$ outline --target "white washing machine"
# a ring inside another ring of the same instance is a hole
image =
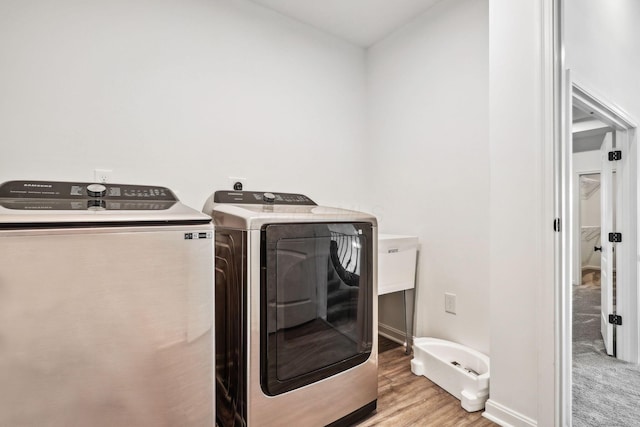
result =
[[[214,426],[213,353],[213,232],[211,218],[183,205],[168,188],[151,186],[32,181],[11,181],[0,185],[0,426]]]
[[[217,191],[207,201],[203,210],[214,218],[215,230],[216,377],[217,417],[219,426],[326,426],[351,425],[375,409],[377,400],[377,222],[373,216],[358,212],[318,206],[309,198],[301,194]]]

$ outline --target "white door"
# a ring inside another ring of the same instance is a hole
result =
[[[601,333],[604,341],[605,349],[608,355],[614,355],[613,325],[609,321],[609,315],[613,313],[613,270],[614,266],[613,251],[613,243],[609,242],[609,233],[614,232],[614,218],[613,205],[614,201],[613,176],[613,168],[614,162],[608,160],[608,154],[612,149],[612,133],[607,133],[601,147],[601,225],[601,245],[602,249],[601,256]]]

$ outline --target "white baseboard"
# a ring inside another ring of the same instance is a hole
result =
[[[406,336],[404,331],[402,331],[385,324],[379,323],[378,326],[378,333],[384,337],[388,339],[398,343],[402,345],[405,345]]]
[[[504,427],[536,427],[537,423],[536,421],[490,399],[485,403],[485,411],[482,416]]]

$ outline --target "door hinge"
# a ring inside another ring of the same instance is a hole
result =
[[[618,243],[622,241],[622,234],[620,233],[609,233],[609,237],[608,238],[609,242],[611,242]]]
[[[610,314],[609,317],[609,323],[614,325],[618,325],[618,326],[622,325],[622,317],[618,315],[612,314]]]
[[[553,228],[555,232],[560,232],[561,230],[561,222],[560,218],[555,218],[554,221]]]
[[[612,151],[608,152],[608,160],[610,161],[614,161],[621,160],[622,158],[622,152],[619,150],[614,150],[616,151]]]

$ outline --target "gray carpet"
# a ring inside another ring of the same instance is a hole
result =
[[[640,367],[607,356],[604,350],[604,344],[600,335],[600,286],[575,286],[573,296],[573,423],[575,427],[589,426],[625,427],[640,426]]]

